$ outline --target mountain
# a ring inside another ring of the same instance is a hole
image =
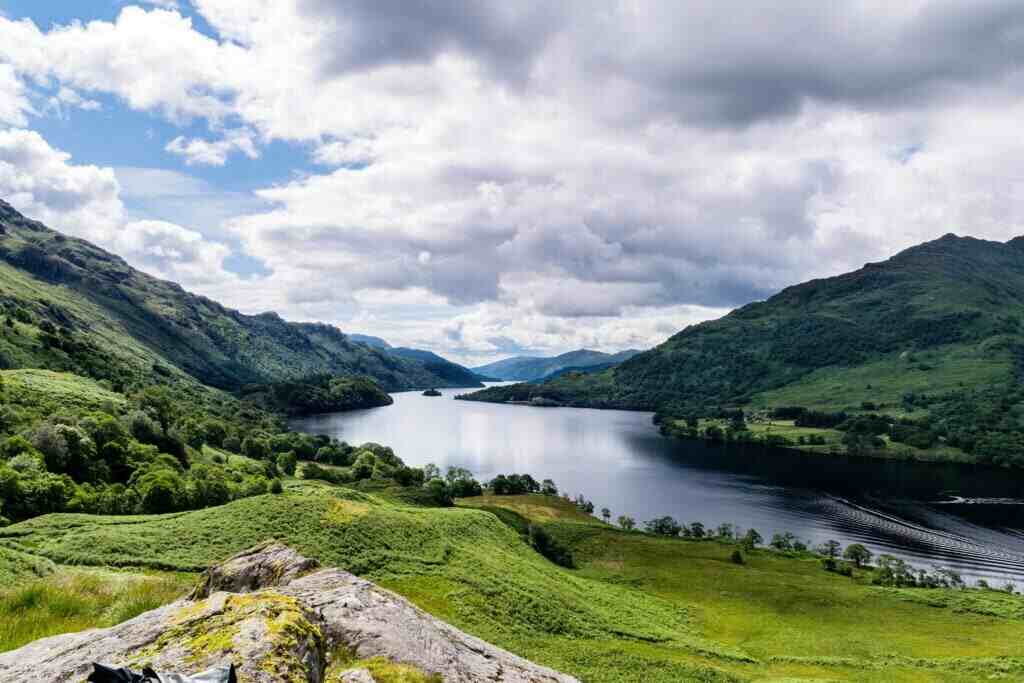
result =
[[[246,315],[130,267],[125,261],[84,240],[68,237],[24,216],[0,200],[0,302],[10,321],[0,340],[0,367],[31,367],[65,371],[109,381],[117,388],[146,385],[154,378],[170,377],[231,390],[247,385],[296,380],[316,375],[369,376],[388,391],[453,385],[418,362],[352,341],[336,328],[324,324],[290,323],[274,313]]]
[[[364,344],[375,348],[384,349],[392,349],[391,345],[386,341],[379,337],[368,335],[353,333],[348,333],[347,336],[351,341]]]
[[[1024,351],[1024,237],[1004,243],[946,235],[850,273],[791,286],[765,301],[748,304],[719,319],[690,326],[658,346],[602,373],[568,373],[541,384],[491,388],[467,397],[476,400],[540,400],[578,406],[658,410],[673,428],[672,416],[716,417],[742,407],[748,414],[790,408],[789,415],[819,410],[836,416],[825,421],[837,425],[849,415],[881,413],[887,416],[865,430],[888,438],[895,422],[915,431],[924,443],[958,448],[948,453],[949,458],[1006,463],[1024,461],[1024,424],[1014,416],[1024,411],[1024,397],[1018,384]],[[846,433],[831,435],[845,443],[856,441]],[[704,429],[704,423],[692,423],[690,430]]]
[[[622,362],[641,352],[637,350],[627,350],[614,354],[609,354],[594,350],[582,349],[551,357],[539,357],[521,356],[509,358],[471,369],[478,374],[506,381],[535,381],[544,379],[572,368],[581,370],[600,365],[608,367]]]
[[[432,373],[448,382],[446,386],[469,387],[478,387],[482,385],[483,377],[465,367],[450,361],[430,351],[401,347],[389,347],[386,351],[392,355],[419,363]]]
[[[465,387],[482,387],[482,380],[486,379],[463,366],[450,361],[430,351],[403,347],[394,347],[382,338],[368,335],[350,333],[346,336],[352,341],[385,351],[388,354],[416,362],[447,382],[446,386]]]

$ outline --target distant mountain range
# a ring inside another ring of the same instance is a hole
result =
[[[640,353],[640,351],[631,349],[612,354],[586,349],[581,349],[552,357],[518,356],[476,367],[471,370],[477,374],[505,381],[525,381],[529,382],[552,378],[570,370],[589,372],[598,369],[606,369],[625,361]]]
[[[23,325],[25,334],[0,335],[0,368],[30,367],[66,371],[108,381],[118,389],[178,378],[232,391],[250,385],[299,380],[314,376],[370,377],[387,391],[459,386],[482,386],[470,371],[423,351],[378,348],[353,340],[331,325],[287,322],[273,312],[249,316],[132,268],[124,260],[84,240],[68,237],[20,214],[8,204],[0,200],[0,305],[14,324]]]

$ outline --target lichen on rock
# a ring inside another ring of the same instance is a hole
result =
[[[236,665],[240,683],[359,683],[400,672],[405,680],[420,682],[473,683],[484,680],[500,683],[574,683],[574,678],[537,665],[469,635],[423,612],[401,597],[340,569],[316,569],[317,563],[280,544],[268,543],[240,554],[209,570],[192,597],[145,613],[117,626],[46,638],[0,656],[0,683],[81,681],[87,676],[94,661],[114,666],[151,666],[157,670],[190,674],[231,661]],[[328,668],[328,653],[346,652],[344,659],[336,657]]]

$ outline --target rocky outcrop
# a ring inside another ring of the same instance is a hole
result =
[[[268,542],[238,554],[222,564],[209,568],[203,575],[199,584],[190,596],[193,600],[204,598],[219,590],[234,593],[244,593],[259,589],[284,585],[320,567],[316,560],[306,558],[287,546],[274,542]]]
[[[193,673],[230,661],[235,663],[241,683],[326,683],[330,681],[373,681],[367,669],[349,669],[329,661],[331,653],[346,652],[348,659],[382,658],[441,676],[446,683],[489,681],[509,683],[570,683],[577,679],[527,661],[437,620],[397,595],[339,569],[316,569],[316,563],[281,545],[271,543],[245,552],[208,571],[198,589],[188,598],[146,613],[117,626],[46,638],[0,656],[0,683],[84,681],[94,660],[117,666],[152,666],[155,670]]]

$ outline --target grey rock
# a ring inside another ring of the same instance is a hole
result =
[[[342,646],[361,658],[380,657],[441,675],[446,683],[472,683],[483,680],[505,683],[573,683],[575,678],[535,664],[467,634],[415,607],[404,598],[340,569],[324,569],[306,574],[316,564],[280,544],[268,544],[241,554],[210,570],[192,598],[149,611],[120,625],[46,638],[0,656],[0,683],[83,681],[95,660],[114,666],[151,666],[157,670],[190,674],[234,661],[241,683],[271,683],[284,680],[325,683],[328,675],[327,654]],[[370,679],[346,678],[343,672],[340,680],[359,683]],[[229,586],[238,590],[232,593],[222,589]]]
[[[291,581],[320,567],[318,562],[304,557],[289,547],[274,541],[270,541],[240,553],[223,563],[210,568],[203,575],[199,584],[190,597],[196,599],[207,597],[217,591],[224,591],[242,593],[269,587],[285,585]]]
[[[376,683],[375,679],[367,669],[362,668],[360,669],[353,669],[342,673],[340,677],[341,683]]]

